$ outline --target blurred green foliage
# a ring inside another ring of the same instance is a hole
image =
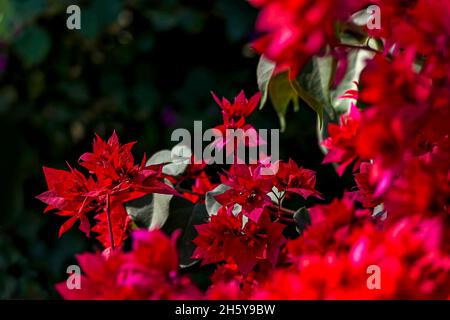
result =
[[[43,213],[44,205],[34,198],[46,188],[41,166],[64,168],[66,160],[74,166],[80,154],[89,149],[95,132],[106,138],[115,129],[123,142],[139,140],[134,152],[137,158],[174,145],[170,140],[172,129],[180,127],[191,128],[194,120],[203,120],[204,129],[221,122],[219,110],[211,98],[210,90],[232,99],[242,88],[250,95],[257,91],[256,74],[257,56],[248,45],[254,36],[252,32],[257,13],[245,0],[123,0],[0,0],[0,131],[2,155],[0,160],[2,181],[0,207],[0,298],[57,298],[52,284],[65,279],[67,266],[73,262],[76,253],[97,248],[95,240],[87,239],[76,229],[67,232],[61,239],[57,239],[57,231],[63,219],[55,215]],[[315,138],[315,114],[308,108],[300,106],[300,112],[288,111],[289,121],[281,142],[281,154],[283,158],[291,157],[309,168],[318,169],[322,157]],[[326,166],[318,176],[319,190],[331,196],[341,188],[332,168]],[[258,128],[275,128],[279,126],[276,114],[271,108],[265,108],[250,119]],[[81,30],[67,30],[66,25],[66,7],[77,3],[81,9]]]

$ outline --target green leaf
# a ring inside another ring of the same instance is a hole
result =
[[[346,22],[341,22],[337,23],[336,28],[336,35],[342,45],[343,44],[358,46],[362,46],[365,45],[368,39],[368,35],[365,29],[365,24],[364,19],[367,19],[366,12],[367,11],[363,10],[358,12],[352,17],[350,21]]]
[[[37,64],[41,63],[46,57],[50,49],[51,45],[51,39],[49,35],[46,30],[40,27],[33,26],[26,29],[20,34],[13,44],[13,48],[22,61],[26,67],[30,67]]]
[[[325,154],[327,153],[327,149],[321,145],[322,141],[329,136],[328,131],[328,123],[338,123],[340,116],[347,112],[351,102],[351,99],[343,99],[339,98],[349,89],[356,89],[354,82],[359,80],[360,74],[365,65],[365,61],[373,55],[373,53],[366,50],[355,49],[350,51],[347,57],[347,69],[343,78],[336,88],[329,91],[329,97],[331,104],[329,107],[329,111],[324,113],[322,126],[317,125],[317,133],[319,144],[321,151]]]
[[[155,153],[148,159],[146,164],[148,165],[165,164],[171,163],[172,159],[171,154],[171,152],[172,151],[164,149],[166,150],[161,150]]]
[[[303,101],[317,113],[319,120],[319,126],[322,127],[323,123],[323,112],[328,112],[331,117],[334,117],[334,111],[331,105],[330,98],[330,89],[336,64],[334,58],[331,56],[325,56],[323,57],[314,57],[303,69],[296,80],[294,86],[298,94]]]
[[[171,149],[173,150],[162,150],[156,153],[147,161],[147,165],[164,164],[162,171],[165,174],[173,176],[178,176],[184,173],[191,159],[192,152],[189,147],[182,145],[177,145]]]
[[[352,89],[357,89],[354,82],[359,80],[360,75],[366,64],[366,60],[373,57],[374,53],[366,50],[354,49],[349,52],[347,59],[347,69],[344,77],[337,87],[330,93],[332,104],[335,113],[338,117],[348,111],[350,103],[350,99],[340,99],[339,97],[343,95],[347,90]]]
[[[296,225],[296,229],[299,234],[303,234],[302,233],[311,223],[310,215],[308,210],[306,207],[302,207],[295,212],[293,216]]]
[[[125,204],[126,211],[136,225],[141,228],[150,228],[153,212],[153,201],[154,195],[150,194],[131,201]]]
[[[126,208],[127,212],[138,226],[148,228],[157,228],[164,225],[169,216],[171,203],[174,195],[159,194],[155,193],[131,201],[126,204]],[[183,174],[187,167],[191,157],[191,151],[187,146],[177,145],[171,150],[162,150],[154,154],[151,158],[147,160],[146,165],[165,164],[162,169],[162,172],[168,175],[177,176]],[[166,181],[167,185],[171,185],[169,181]]]
[[[205,205],[200,203],[194,204],[182,198],[174,198],[170,205],[170,215],[163,227],[162,230],[171,235],[175,230],[180,230],[181,234],[178,240],[179,261],[180,267],[185,268],[190,266],[197,261],[191,259],[192,254],[195,249],[195,245],[191,241],[198,235],[194,226],[205,223],[209,217]]]
[[[284,197],[285,191],[282,191],[280,192],[277,187],[274,186],[272,189],[272,191],[266,194],[270,197],[270,199],[276,204],[278,204],[278,199],[283,199]]]
[[[363,9],[355,13],[351,16],[351,20],[355,25],[360,26],[366,26],[369,21],[371,17],[371,15],[366,8]]]
[[[128,214],[139,227],[151,229],[155,228],[159,228],[164,225],[169,216],[170,203],[174,195],[159,194],[155,193],[156,194],[150,194],[140,198],[131,201],[126,203],[125,207]]]
[[[323,140],[329,136],[328,129],[328,124],[331,122],[337,123],[337,119],[335,118],[331,119],[329,115],[325,111],[323,119],[323,123],[321,126],[319,122],[317,122],[317,124],[316,128],[318,143],[318,145],[323,154],[326,154],[329,150],[322,145]]]
[[[370,51],[358,49],[354,49],[349,51],[348,58],[347,69],[344,77],[336,88],[331,88],[337,63],[336,59],[329,55],[321,57],[314,57],[303,69],[294,83],[294,87],[297,91],[299,97],[309,105],[318,115],[318,122],[317,131],[319,143],[328,136],[327,127],[329,122],[337,123],[341,115],[347,112],[350,104],[350,100],[340,98],[348,89],[356,89],[354,81],[358,81],[361,72],[365,65],[365,61],[374,54]],[[323,153],[327,151],[321,146]]]
[[[258,63],[256,72],[257,76],[257,81],[258,87],[262,94],[260,105],[260,109],[262,109],[266,102],[268,93],[268,89],[269,83],[273,74],[275,66],[275,63],[269,60],[263,55],[261,55]]]
[[[269,84],[269,97],[275,110],[279,116],[281,131],[284,131],[286,127],[285,115],[291,102],[292,102],[295,111],[299,109],[297,92],[294,88],[292,83],[289,79],[288,72],[279,73],[272,78]]]
[[[191,202],[181,197],[174,197],[171,202],[169,207],[170,211],[170,214],[164,225],[161,229],[170,234],[175,231],[179,229],[184,229],[184,227],[190,219],[195,205]],[[209,217],[205,214],[205,218]]]
[[[384,206],[384,203],[381,203],[374,208],[372,216],[375,217],[380,217],[385,216],[387,215],[387,211]]]

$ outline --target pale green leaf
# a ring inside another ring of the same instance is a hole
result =
[[[289,106],[291,102],[298,110],[298,96],[297,92],[294,88],[293,85],[288,76],[288,72],[283,72],[275,75],[271,80],[269,84],[269,96],[273,106],[279,117],[280,123],[281,131],[285,131],[286,124],[285,117]]]
[[[269,60],[262,54],[258,63],[256,72],[257,76],[257,81],[258,87],[262,94],[260,105],[260,109],[262,109],[266,102],[268,93],[268,87],[275,67],[275,63]]]
[[[334,58],[329,55],[322,57],[314,57],[303,69],[297,78],[294,85],[300,98],[317,113],[319,120],[319,125],[322,126],[323,122],[323,115],[324,111],[333,115],[334,112],[330,100],[330,89],[336,65]]]

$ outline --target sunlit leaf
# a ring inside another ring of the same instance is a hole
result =
[[[311,221],[308,209],[306,207],[302,207],[295,212],[293,216],[296,226],[296,228],[297,232],[301,234],[310,224],[311,226]]]
[[[317,113],[319,120],[319,125],[322,126],[323,122],[323,115],[324,111],[332,115],[335,113],[331,105],[330,98],[330,89],[334,72],[335,62],[331,56],[325,56],[323,57],[315,57],[302,70],[296,80],[294,85],[300,98]]]
[[[257,76],[257,81],[258,87],[262,94],[260,102],[260,109],[262,109],[266,102],[268,93],[268,87],[275,67],[275,63],[269,60],[263,55],[261,55],[258,64],[256,72]]]

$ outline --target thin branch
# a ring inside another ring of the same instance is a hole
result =
[[[356,45],[350,44],[341,43],[336,46],[340,47],[344,47],[353,49],[357,49],[370,51],[376,53],[382,53],[382,51],[377,50],[367,45],[362,45],[364,46],[358,45]]]
[[[286,208],[280,206],[279,208],[278,205],[269,205],[268,208],[279,212],[282,213],[286,214],[291,215],[295,214],[296,211]]]
[[[113,231],[111,218],[110,203],[110,194],[108,193],[106,197],[106,208],[107,220],[109,229],[110,241],[111,245],[111,249],[114,250],[115,248]]]

